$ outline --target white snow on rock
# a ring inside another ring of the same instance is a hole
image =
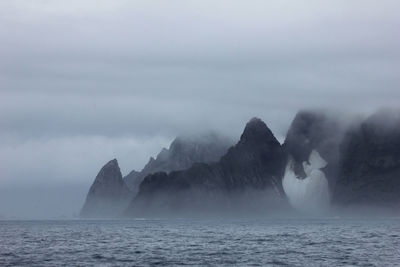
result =
[[[286,167],[285,174],[282,182],[283,188],[292,206],[297,209],[309,213],[318,213],[322,211],[326,211],[329,206],[330,199],[329,194],[328,182],[324,173],[321,169],[327,165],[326,161],[324,160],[316,150],[313,150],[309,157],[309,163],[303,161],[303,166],[307,177],[303,179],[296,176],[292,168],[293,162],[289,161]]]

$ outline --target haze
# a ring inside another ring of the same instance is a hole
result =
[[[274,132],[278,139],[282,140],[295,113],[301,108],[319,108],[340,110],[346,112],[369,113],[381,107],[396,106],[400,101],[400,22],[398,1],[144,1],[27,1],[5,0],[0,2],[0,216],[41,217],[70,216],[79,212],[88,188],[102,165],[112,158],[118,158],[123,174],[142,168],[150,156],[154,156],[177,135],[213,129],[237,139],[247,120],[254,116],[262,118]]]

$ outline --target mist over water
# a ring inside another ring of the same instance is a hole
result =
[[[107,1],[103,0],[37,1],[24,1],[2,0],[0,4],[0,59],[0,185],[1,197],[0,214],[4,216],[30,217],[35,213],[52,217],[61,215],[72,216],[76,201],[83,198],[98,170],[110,159],[118,158],[124,176],[133,169],[139,169],[177,136],[183,133],[208,129],[218,131],[237,139],[246,121],[255,116],[262,118],[272,130],[277,138],[282,142],[295,112],[304,108],[323,108],[368,114],[380,107],[398,106],[400,95],[398,70],[400,66],[399,2],[390,0],[374,1],[290,2],[276,1],[175,1]],[[68,198],[65,192],[78,184],[83,184],[86,190],[76,189]],[[59,209],[52,208],[50,203],[59,203]],[[56,196],[65,196],[61,202]]]
[[[269,1],[195,0],[144,1],[136,0],[0,0],[0,266],[268,266],[400,266],[400,0]],[[203,149],[198,140],[208,144],[211,132],[222,137]],[[186,136],[168,149],[175,138]],[[219,160],[229,145],[229,153]],[[220,151],[217,144],[227,143]]]
[[[271,203],[279,203],[271,196],[277,192],[249,190],[244,194],[233,198],[237,200],[229,204],[233,209],[222,213],[218,210],[226,199],[220,199],[221,203],[210,202],[208,193],[198,199],[205,199],[197,204],[202,208],[209,206],[211,211],[213,207],[216,211],[211,217],[279,217],[328,216],[367,216],[374,217],[384,215],[397,215],[393,210],[370,206],[352,206],[345,209],[338,207],[332,207],[330,201],[330,187],[323,169],[327,163],[315,149],[310,155],[308,161],[303,162],[302,165],[307,175],[304,179],[296,176],[289,160],[282,181],[282,185],[290,205],[289,209],[282,203],[275,205],[275,209],[271,210]],[[61,183],[57,181],[45,180],[37,184],[16,184],[12,183],[0,184],[0,219],[26,219],[75,218],[79,213],[86,197],[90,185],[104,161],[98,166],[92,166],[91,174],[84,178],[85,183]],[[360,123],[366,116],[359,113],[338,113],[342,115],[336,117],[340,123],[338,134],[335,138],[343,138],[343,130],[358,127]],[[184,217],[208,217],[207,212],[203,213],[199,211],[191,211],[180,213]],[[160,139],[153,139],[153,157],[161,150]],[[171,214],[175,214],[175,210],[162,210],[162,216],[171,218]],[[389,109],[384,112],[393,117],[397,110]],[[125,159],[124,172],[128,173],[131,168]],[[325,110],[324,113],[328,116],[333,116],[338,112]],[[390,127],[390,122],[385,124],[385,120],[377,120],[384,127]],[[227,137],[231,141],[239,138]],[[147,216],[153,217],[158,215],[148,214]],[[195,133],[192,133],[193,138],[197,138]],[[128,154],[134,153],[134,148]],[[281,138],[281,144],[285,138]],[[67,169],[70,166],[62,166]],[[80,164],[85,164],[84,160]],[[137,170],[142,169],[138,166]]]
[[[50,219],[73,218],[79,215],[79,212],[84,202],[90,184],[41,185],[32,185],[8,187],[0,188],[0,219]]]

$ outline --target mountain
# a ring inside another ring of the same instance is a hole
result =
[[[218,161],[222,155],[224,155],[232,143],[230,139],[213,133],[206,133],[197,135],[177,137],[170,145],[169,149],[163,148],[154,160],[153,156],[140,172],[133,171],[123,178],[135,196],[137,192],[140,184],[147,175],[162,171],[169,173],[171,171],[187,169],[193,165],[193,163],[198,163],[202,162],[207,163]]]
[[[176,138],[168,149],[164,149],[139,172],[133,171],[123,180],[117,161],[113,159],[101,169],[89,191],[81,216],[86,217],[114,217],[123,214],[129,217],[198,216],[245,216],[249,215],[262,216],[287,208],[287,200],[297,209],[309,212],[328,210],[331,203],[340,208],[355,207],[378,207],[392,210],[400,208],[400,112],[380,111],[363,120],[356,120],[347,116],[317,111],[300,111],[295,117],[288,131],[284,144],[280,145],[267,125],[258,118],[251,119],[246,125],[238,143],[228,149],[229,141],[214,134]],[[130,183],[131,191],[125,181]]]
[[[299,111],[295,117],[289,129],[283,146],[287,157],[285,172],[282,182],[285,191],[291,204],[298,209],[308,212],[320,212],[325,210],[329,207],[330,199],[330,189],[335,183],[338,170],[339,154],[339,145],[343,137],[344,132],[344,128],[337,118],[320,111]]]
[[[113,159],[104,165],[96,177],[87,195],[86,200],[80,214],[81,217],[114,217],[120,215],[130,202],[131,198],[131,193],[122,178],[122,175],[117,160]]]
[[[339,145],[343,138],[346,127],[344,124],[339,122],[338,116],[328,115],[328,113],[320,111],[299,111],[295,117],[288,131],[284,144],[285,151],[290,159],[292,160],[295,174],[300,179],[304,179],[306,175],[304,170],[303,163],[308,163],[311,155],[313,151],[317,152],[321,158],[327,163],[324,170],[330,183],[334,184],[337,173],[339,158]]]
[[[146,176],[140,186],[139,192],[127,210],[125,215],[132,216],[176,216],[187,215],[199,216],[203,214],[220,216],[224,214],[239,214],[243,213],[260,215],[264,214],[270,209],[277,209],[286,203],[281,183],[282,172],[284,168],[285,157],[281,146],[265,123],[256,117],[248,122],[238,143],[232,147],[228,151],[217,163],[196,163],[186,170],[174,171],[169,173],[161,172]]]
[[[359,126],[352,128],[347,134],[341,146],[341,165],[335,189],[333,195],[333,200],[336,205],[343,206],[352,206],[356,205],[363,206],[367,205],[371,207],[400,208],[400,112],[387,110],[381,110],[368,118]]]

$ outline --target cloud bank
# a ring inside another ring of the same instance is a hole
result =
[[[166,146],[177,134],[213,129],[237,138],[248,119],[256,115],[266,121],[278,138],[282,139],[296,111],[302,108],[330,108],[347,111],[370,112],[382,106],[397,106],[400,99],[399,80],[400,58],[400,20],[398,13],[400,5],[399,1],[306,1],[74,1],[18,1],[4,0],[0,4],[0,187],[8,192],[15,186],[58,184],[90,184],[99,168],[109,159],[117,157],[124,173],[134,168],[140,169],[151,155],[155,155],[162,146]]]

